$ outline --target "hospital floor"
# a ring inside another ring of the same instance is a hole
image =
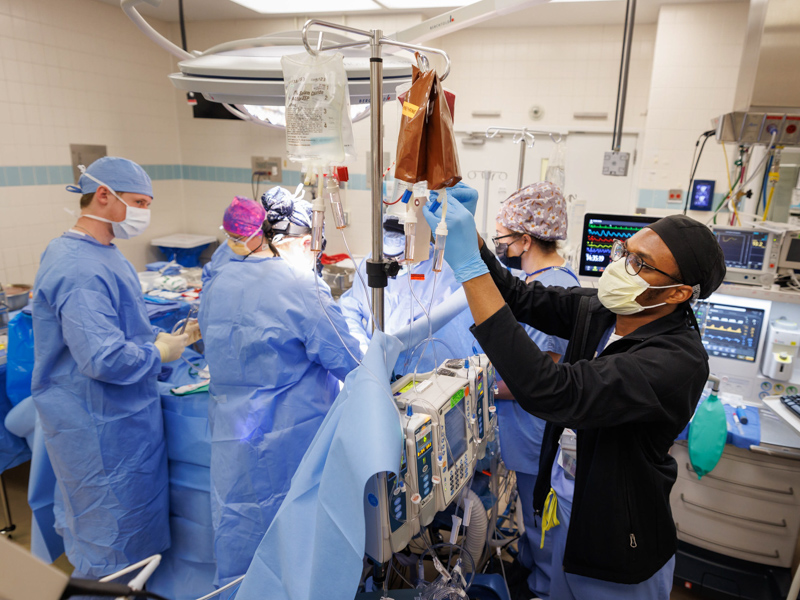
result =
[[[30,530],[31,512],[27,503],[27,493],[29,470],[29,462],[3,473],[3,478],[5,482],[13,522],[16,526],[16,530],[10,534],[11,539],[29,549],[30,545]],[[672,591],[671,600],[696,600],[703,597],[677,586]],[[69,575],[74,569],[63,554],[54,564],[54,565]]]

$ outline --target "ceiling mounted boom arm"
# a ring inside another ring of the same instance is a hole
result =
[[[546,3],[550,0],[480,0],[471,4],[447,12],[406,29],[389,35],[389,37],[398,41],[408,43],[417,43],[440,37],[486,21],[499,16],[507,15],[538,4]]]
[[[194,56],[173,43],[159,33],[151,26],[146,21],[141,15],[136,8],[137,5],[144,3],[148,4],[154,7],[159,7],[162,0],[121,0],[120,5],[122,9],[131,21],[136,25],[138,29],[159,46],[181,60],[185,60],[194,58]]]

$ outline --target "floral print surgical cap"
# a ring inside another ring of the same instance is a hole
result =
[[[496,221],[511,231],[528,234],[539,239],[550,241],[567,239],[567,221],[566,202],[560,188],[549,182],[539,182],[527,186],[517,191],[502,203]]]

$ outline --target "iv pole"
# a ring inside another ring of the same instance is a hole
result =
[[[509,133],[514,134],[511,142],[520,144],[520,157],[518,170],[517,187],[517,191],[523,187],[523,178],[525,163],[526,148],[533,148],[535,143],[535,135],[548,135],[554,143],[559,144],[562,140],[562,134],[544,131],[531,130],[526,128],[489,127],[486,131],[485,136],[490,139],[495,138],[498,134]]]
[[[382,105],[383,91],[381,45],[390,45],[414,51],[435,53],[445,57],[446,67],[441,80],[446,78],[450,70],[450,60],[447,54],[441,50],[399,42],[384,37],[381,30],[366,31],[313,19],[306,22],[302,30],[302,40],[307,51],[316,57],[317,53],[308,43],[308,32],[313,25],[342,31],[370,38],[360,44],[351,43],[324,47],[322,50],[333,50],[338,48],[369,44],[371,53],[370,64],[370,87],[372,182],[371,190],[372,210],[372,257],[367,263],[368,286],[372,288],[373,328],[383,330],[384,322],[384,290],[388,282],[388,274],[392,263],[383,259],[383,241],[382,228],[383,202],[381,185],[383,168],[383,142]],[[379,564],[375,562],[373,580],[377,584],[383,584],[385,594],[387,563]],[[378,473],[378,486],[386,486],[386,473]],[[384,502],[382,494],[379,501]]]
[[[383,126],[382,122],[383,72],[382,45],[389,45],[413,51],[438,54],[444,57],[447,65],[439,80],[444,80],[450,72],[450,59],[443,50],[401,42],[384,37],[382,30],[366,31],[320,20],[310,19],[304,25],[302,31],[302,40],[307,52],[314,56],[319,53],[309,44],[308,37],[310,28],[315,25],[329,29],[342,31],[369,38],[362,42],[349,43],[322,47],[322,51],[333,50],[346,47],[369,45],[371,53],[370,64],[370,98],[372,177],[371,195],[372,213],[372,258],[367,263],[368,286],[372,288],[372,304],[374,316],[373,329],[383,330],[384,322],[384,289],[388,282],[388,268],[391,264],[383,259],[383,246],[382,227],[383,205],[381,181],[383,169]]]

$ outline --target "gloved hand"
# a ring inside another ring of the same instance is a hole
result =
[[[154,344],[160,353],[162,363],[171,362],[180,358],[185,348],[189,343],[189,335],[185,333],[183,334],[172,334],[161,332],[158,335]]]
[[[469,186],[462,181],[450,188],[446,188],[448,200],[455,199],[468,209],[473,216],[475,216],[478,199],[478,191]],[[435,191],[430,191],[430,199],[435,202],[433,206],[437,207],[439,192]]]
[[[202,335],[200,330],[198,321],[195,319],[190,319],[185,329],[184,333],[188,335],[188,341],[187,345],[191,345],[195,343],[201,339]]]
[[[450,195],[448,191],[448,203],[445,221],[448,231],[445,244],[444,257],[452,269],[457,280],[462,283],[489,272],[487,267],[480,255],[477,234],[474,219],[467,208],[458,202],[449,202]],[[435,231],[441,219],[442,207],[436,207],[430,200],[423,209],[423,214],[431,229]]]

